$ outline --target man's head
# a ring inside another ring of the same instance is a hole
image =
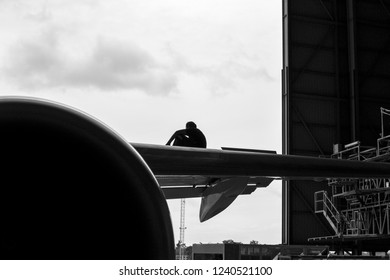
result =
[[[193,129],[197,128],[196,124],[192,121],[190,121],[186,123],[186,129]]]

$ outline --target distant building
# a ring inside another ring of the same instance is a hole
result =
[[[304,258],[325,258],[329,253],[329,246],[311,246],[289,245],[266,245],[252,244],[230,243],[221,244],[193,244],[192,251],[192,258],[195,260],[264,260],[281,259]]]

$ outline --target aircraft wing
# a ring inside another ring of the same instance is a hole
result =
[[[390,164],[321,158],[303,156],[279,155],[269,151],[230,149],[221,150],[183,147],[176,147],[161,145],[130,143],[143,158],[154,174],[167,199],[197,197],[202,197],[200,213],[200,220],[204,221],[214,216],[222,211],[232,203],[238,195],[249,194],[259,187],[266,187],[275,179],[316,180],[323,180],[333,178],[390,178]]]

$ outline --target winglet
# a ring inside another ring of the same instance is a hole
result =
[[[236,198],[239,195],[244,191],[247,186],[249,178],[247,177],[236,177],[223,180],[217,184],[213,187],[208,188],[203,194],[201,202],[199,217],[201,222],[203,222],[213,217],[221,212],[229,206]]]

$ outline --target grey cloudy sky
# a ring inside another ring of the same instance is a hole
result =
[[[0,0],[0,95],[34,96],[57,101],[80,109],[108,124],[130,142],[164,144],[174,131],[183,127],[186,121],[193,119],[206,134],[210,148],[225,146],[260,149],[281,150],[281,97],[280,80],[281,58],[281,1],[257,0],[200,0],[194,1],[172,0],[92,1],[54,0],[50,1]],[[276,182],[266,189],[256,191],[253,195],[239,198],[225,211],[216,217],[202,224],[198,220],[199,199],[188,199],[186,211],[186,243],[206,242],[219,242],[226,239],[247,242],[254,239],[262,243],[281,243],[281,183]],[[169,201],[175,234],[178,238],[180,201]]]

